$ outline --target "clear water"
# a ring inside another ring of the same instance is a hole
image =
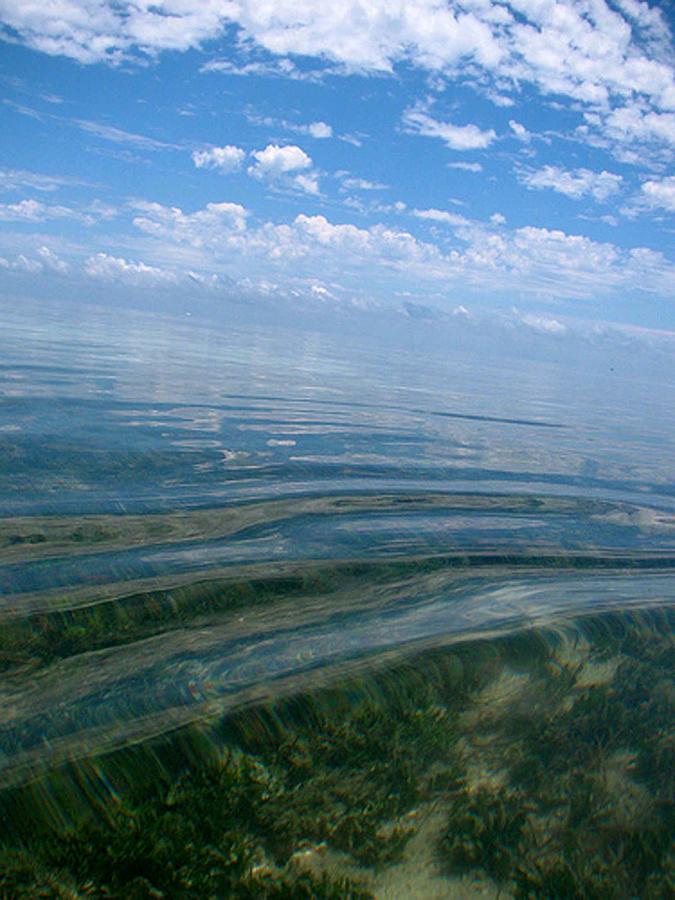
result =
[[[188,318],[45,306],[6,310],[0,340],[0,796],[6,896],[243,896],[669,896],[672,855],[672,610],[675,593],[675,434],[672,381],[594,365],[592,352],[576,361],[477,358],[456,347],[430,351],[412,344],[242,323],[216,326]]]

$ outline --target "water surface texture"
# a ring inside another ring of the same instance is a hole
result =
[[[602,737],[612,763],[602,763],[607,795],[601,804],[590,785],[578,802],[611,810],[618,829],[617,795],[629,787],[652,824],[664,817],[667,735],[647,753],[640,728],[660,736],[672,709],[671,611],[675,595],[675,421],[672,416],[672,384],[555,361],[477,360],[457,349],[420,355],[418,348],[247,324],[214,327],[191,320],[126,312],[121,317],[91,307],[70,314],[49,307],[8,313],[0,334],[0,790],[21,793],[24,818],[44,808],[73,828],[89,807],[112,810],[135,769],[119,762],[162,739],[175,747],[161,777],[177,778],[204,742],[273,768],[306,747],[305,773],[282,803],[296,809],[300,826],[289,846],[274,843],[277,825],[256,823],[259,845],[240,873],[256,896],[266,893],[257,878],[324,879],[325,896],[668,896],[658,873],[667,868],[662,832],[654,825],[654,845],[597,843],[603,860],[620,851],[630,862],[622,881],[591,884],[578,853],[560,837],[561,864],[526,843],[573,813],[561,800],[542,795],[511,815],[505,808],[524,789],[518,754],[536,756],[543,780],[547,768],[560,769],[564,739],[582,749],[587,738],[567,720],[580,703],[578,722],[605,689],[619,712],[634,702],[627,696],[630,666],[641,667],[647,718],[631,725],[630,737]],[[326,756],[312,760],[312,742],[337,740],[332,715],[341,716],[372,749],[381,733],[378,716],[423,716],[429,744],[384,747],[369,762],[353,742],[343,751],[385,793],[379,813],[366,812],[357,782],[320,827],[302,820],[300,786],[319,791]],[[457,838],[469,821],[519,823],[512,850]],[[508,729],[526,708],[558,710],[561,732],[545,753],[537,743],[535,721],[526,719],[517,738]],[[407,801],[401,773],[383,787],[372,772],[390,772],[391,760],[409,752],[420,767]],[[277,714],[258,727],[270,738],[263,746],[236,717]],[[244,778],[229,756],[213,778]],[[292,704],[311,697],[318,711],[307,722]],[[598,822],[579,813],[578,840],[584,842]],[[435,751],[442,745],[464,749],[440,764]],[[231,886],[203,887],[214,895],[240,896]],[[114,896],[132,896],[131,881],[110,889]],[[497,741],[500,757],[489,755],[484,741]]]

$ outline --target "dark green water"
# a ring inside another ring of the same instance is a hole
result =
[[[459,351],[427,356],[377,345],[240,326],[226,330],[157,317],[48,309],[8,313],[0,353],[0,897],[669,897],[673,895],[673,605],[675,586],[672,383],[561,363],[473,359]]]

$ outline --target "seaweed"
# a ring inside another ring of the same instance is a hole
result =
[[[595,643],[591,657],[607,658],[607,646],[618,663],[608,682],[588,685],[579,679],[583,665],[558,664],[553,653],[548,663],[532,662],[528,692],[513,701],[487,721],[498,758],[507,765],[509,786],[463,793],[451,807],[446,833],[439,843],[439,853],[447,869],[483,871],[521,898],[602,898],[633,897],[659,898],[671,895],[675,809],[673,802],[672,678],[673,644],[670,634],[644,627],[644,622],[628,628],[625,620],[621,630],[608,629],[606,645]],[[596,640],[600,631],[593,624]]]
[[[290,696],[96,758],[68,763],[61,772],[44,774],[42,787],[28,784],[0,794],[0,897],[367,897],[379,870],[403,859],[419,822],[414,811],[434,807],[446,820],[435,841],[437,865],[447,874],[469,873],[489,878],[518,898],[642,898],[662,900],[673,895],[674,847],[672,637],[643,619],[631,625],[611,618],[582,625],[594,644],[576,654],[557,632],[534,631],[435,650],[327,687]],[[602,683],[582,678],[587,661],[608,658]],[[49,796],[51,804],[40,823],[36,803]],[[332,855],[333,865],[324,870],[320,848]],[[306,851],[315,862],[308,868],[301,860]],[[59,804],[63,813],[48,821]]]
[[[483,871],[496,881],[504,881],[509,875],[518,857],[527,811],[517,795],[502,788],[494,791],[482,788],[473,793],[466,791],[456,798],[451,808],[445,833],[440,842],[440,851],[445,864],[450,871]]]
[[[68,890],[99,897],[252,897],[368,897],[368,893],[346,879],[319,878],[268,864],[257,836],[268,834],[280,791],[264,768],[247,758],[229,752],[220,760],[185,774],[169,785],[163,784],[141,796],[127,798],[106,816],[93,819],[72,830],[35,843],[23,851],[12,850],[0,852],[0,892],[3,897],[30,897],[47,888],[49,896],[68,896]]]

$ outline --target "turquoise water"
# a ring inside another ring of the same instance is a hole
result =
[[[600,367],[590,349],[582,361],[477,358],[458,347],[421,352],[413,337],[408,344],[244,324],[216,325],[187,318],[48,307],[7,311],[0,339],[0,802],[4,811],[6,896],[33,896],[46,885],[88,896],[515,896],[668,896],[673,788],[666,776],[672,757],[672,608],[675,595],[675,439],[671,379]],[[156,844],[175,785],[185,783],[185,816],[171,853],[191,859],[189,880],[158,864]],[[120,815],[153,838],[127,874],[119,861]],[[225,808],[208,828],[191,808],[218,791],[240,791],[245,806]],[[108,823],[96,837],[97,855],[117,862],[77,867],[92,818]],[[591,846],[592,872],[585,870],[580,847]],[[568,786],[586,772],[584,796]],[[202,857],[218,850],[218,875]],[[212,834],[234,834],[225,849]]]

